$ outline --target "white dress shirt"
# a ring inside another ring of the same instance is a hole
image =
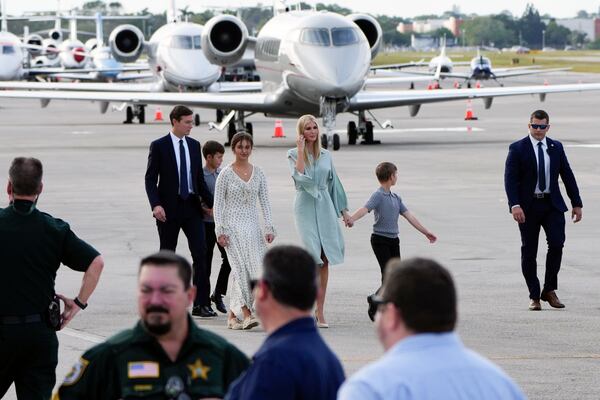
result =
[[[545,173],[546,187],[543,193],[550,193],[550,158],[548,154],[548,149],[547,142],[545,137],[540,141],[535,138],[530,134],[529,137],[531,141],[536,159],[536,165],[539,169],[539,162],[538,143],[542,142],[542,146],[544,158]],[[539,189],[539,182],[536,182],[535,193],[539,194],[543,192]],[[539,170],[538,172],[538,178],[539,176]]]
[[[180,140],[183,140],[183,144],[185,152],[186,159],[186,163],[188,179],[188,183],[189,193],[193,193],[193,185],[192,180],[191,169],[190,154],[187,142],[185,139],[185,135],[182,139],[179,138],[171,132],[169,132],[172,142],[177,165],[177,170],[179,178],[179,182],[181,182],[181,177],[179,176],[180,172],[180,155],[179,144]]]

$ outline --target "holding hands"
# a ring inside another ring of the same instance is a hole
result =
[[[349,228],[353,227],[354,221],[352,217],[347,211],[348,210],[344,210],[342,213],[342,216],[345,226]]]

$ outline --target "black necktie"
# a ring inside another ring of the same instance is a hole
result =
[[[542,142],[538,142],[538,182],[539,188],[541,192],[544,192],[546,188],[545,163],[545,162],[543,150],[543,146]]]
[[[183,200],[187,199],[189,195],[188,176],[187,170],[186,159],[186,154],[185,149],[183,143],[183,139],[180,139],[179,143],[180,163],[180,186],[179,184],[180,189],[179,194]]]

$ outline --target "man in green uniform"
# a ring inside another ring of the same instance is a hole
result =
[[[34,158],[19,157],[14,159],[10,167],[7,189],[10,205],[0,211],[0,254],[2,258],[0,265],[0,399],[14,382],[18,399],[49,399],[54,386],[58,352],[58,340],[55,331],[66,326],[78,311],[86,307],[89,298],[97,285],[103,266],[103,260],[97,251],[74,234],[67,223],[38,210],[36,204],[43,187],[42,182],[43,169],[40,161]],[[74,270],[84,272],[79,294],[73,299],[55,293],[54,288],[56,273],[61,263]],[[59,300],[54,301],[55,295],[64,302],[64,311],[60,315]],[[55,312],[48,312],[51,304]]]
[[[138,308],[141,319],[133,329],[126,330],[85,352],[61,385],[54,399],[68,400],[72,399],[105,400],[141,398],[146,399],[169,399],[186,400],[190,399],[223,398],[230,385],[249,365],[247,357],[235,347],[217,335],[197,327],[189,314],[188,309],[195,297],[196,288],[191,285],[192,267],[184,258],[167,250],[145,257],[141,262],[138,278]]]

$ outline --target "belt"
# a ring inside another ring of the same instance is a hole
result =
[[[43,321],[41,314],[32,314],[34,315],[16,316],[4,316],[0,317],[0,325],[14,325],[41,322]]]
[[[535,198],[533,199],[541,199],[548,198],[550,197],[550,193],[534,193],[533,197]]]

